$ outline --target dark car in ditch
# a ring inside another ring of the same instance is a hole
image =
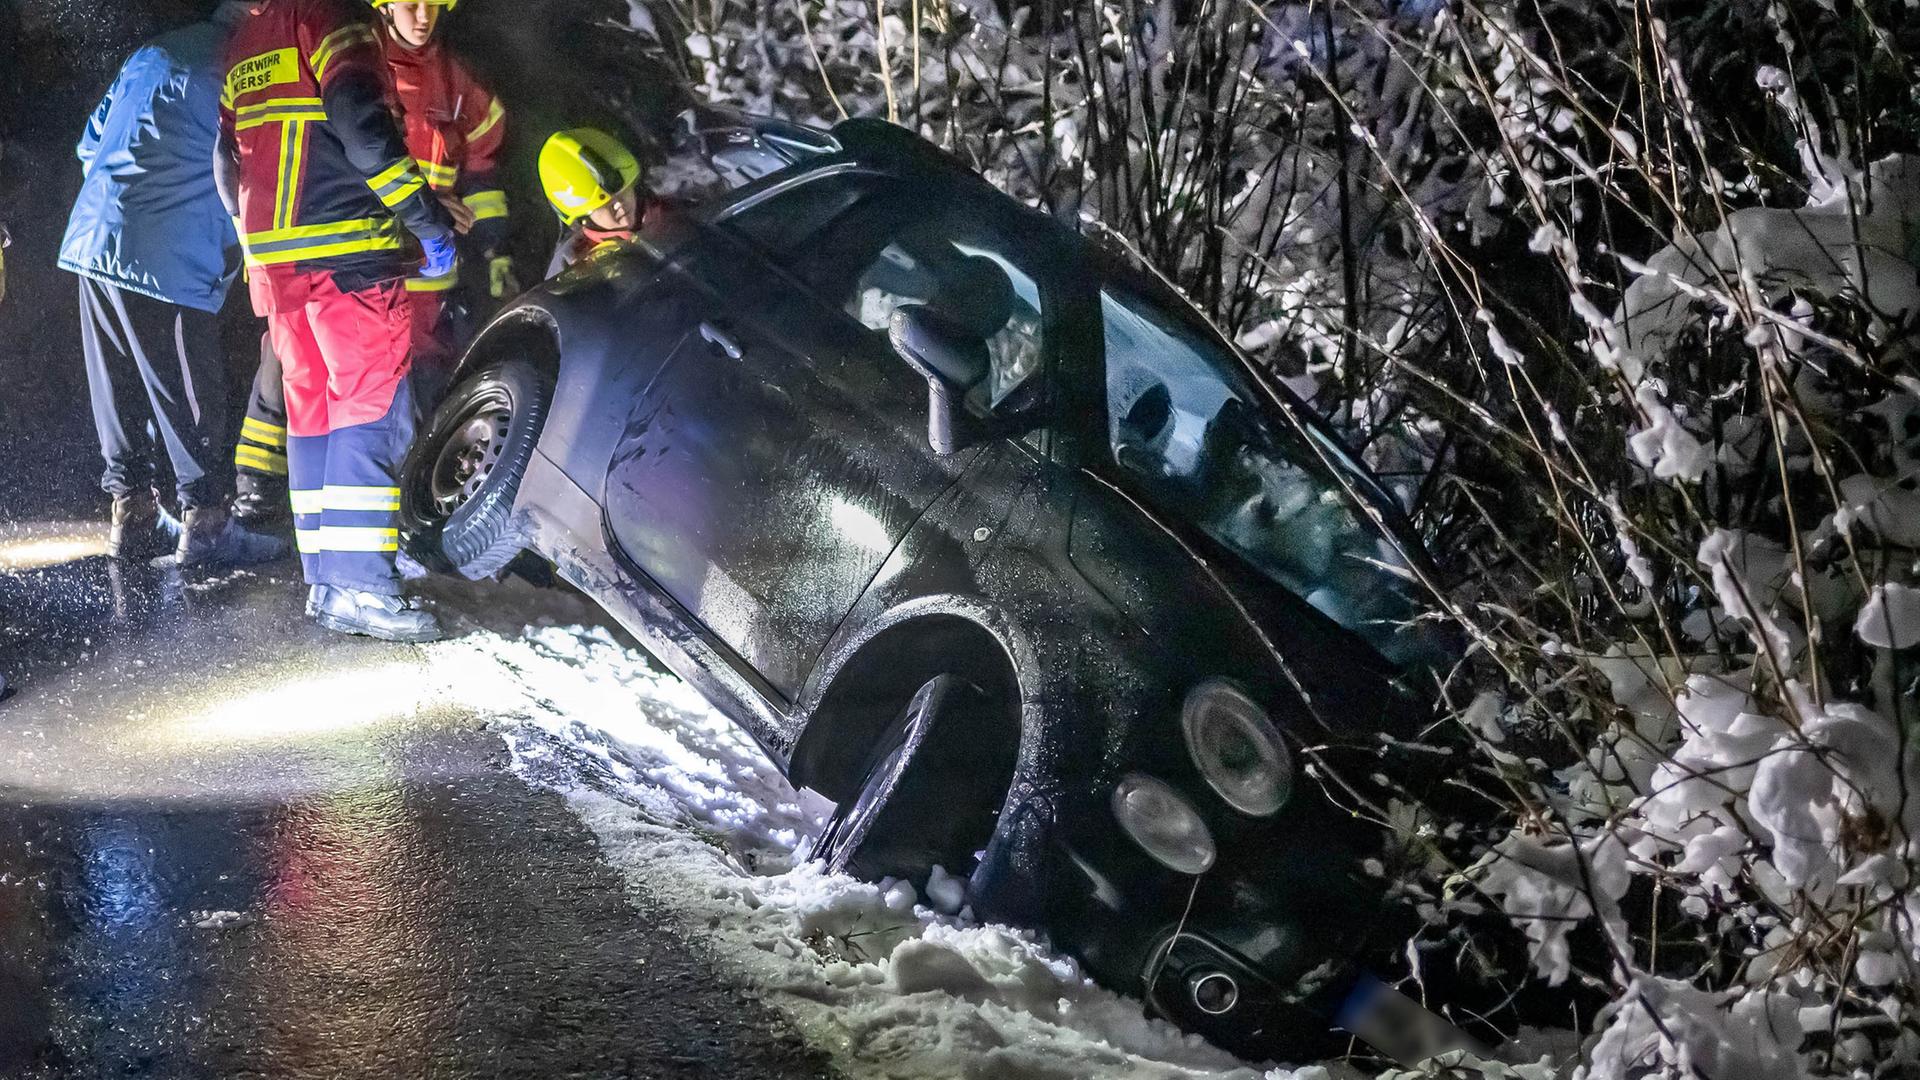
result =
[[[514,301],[485,327],[409,461],[402,500],[410,550],[430,564],[481,579],[526,550],[544,558],[755,737],[790,778],[838,804],[814,854],[841,870],[925,882],[936,864],[966,879],[977,915],[1043,930],[1099,980],[1226,1047],[1256,1057],[1296,1054],[1325,1036],[1383,925],[1382,837],[1345,795],[1326,755],[1406,729],[1423,707],[1413,679],[1436,655],[1417,623],[1425,559],[1397,504],[1301,401],[1227,343],[1174,292],[1044,214],[1025,208],[916,136],[884,123],[854,119],[826,132],[783,131],[781,167],[700,208],[667,214],[631,247],[603,252]]]

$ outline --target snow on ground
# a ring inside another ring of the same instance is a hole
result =
[[[516,771],[563,795],[631,886],[679,910],[688,928],[709,935],[728,974],[761,993],[849,1076],[891,1080],[956,1077],[1001,1080],[1214,1078],[1236,1080],[1336,1080],[1349,1074],[1314,1067],[1263,1072],[1163,1022],[1145,1019],[1137,1001],[1095,987],[1072,961],[1019,932],[943,914],[925,905],[905,883],[875,885],[824,872],[804,860],[804,848],[832,807],[810,793],[796,793],[750,737],[708,706],[697,693],[600,629],[542,627],[514,640],[484,632],[430,647],[433,674],[501,722]]]

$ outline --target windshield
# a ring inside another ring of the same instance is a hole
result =
[[[1152,300],[1122,285],[1110,284],[1102,289],[1110,444],[1123,476],[1153,505],[1192,524],[1396,662],[1410,663],[1423,652],[1418,636],[1401,630],[1418,613],[1421,590],[1397,547],[1355,507],[1323,459],[1348,460],[1329,445],[1324,454],[1308,444],[1292,424],[1268,417],[1233,355],[1204,332]],[[1371,485],[1357,474],[1349,480],[1362,491]]]

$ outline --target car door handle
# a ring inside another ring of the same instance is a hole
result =
[[[728,333],[712,322],[701,322],[699,329],[700,335],[707,342],[733,360],[740,360],[743,354],[738,342]]]

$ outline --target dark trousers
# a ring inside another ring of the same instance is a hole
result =
[[[259,339],[259,369],[253,373],[253,386],[246,399],[246,415],[240,418],[240,442],[234,443],[234,472],[243,477],[264,477],[286,481],[286,388],[280,385],[280,358],[273,356],[273,334],[260,334]]]
[[[227,454],[231,436],[226,398],[226,370],[217,315],[153,299],[81,276],[79,283],[81,337],[97,434],[106,466],[100,485],[109,494],[120,495],[148,488],[155,480],[157,458],[165,454],[182,510],[221,503],[233,483]]]
[[[288,475],[286,409],[281,365],[273,350],[270,333],[262,335],[260,364],[254,378],[234,455],[237,473],[267,478],[284,478]]]

